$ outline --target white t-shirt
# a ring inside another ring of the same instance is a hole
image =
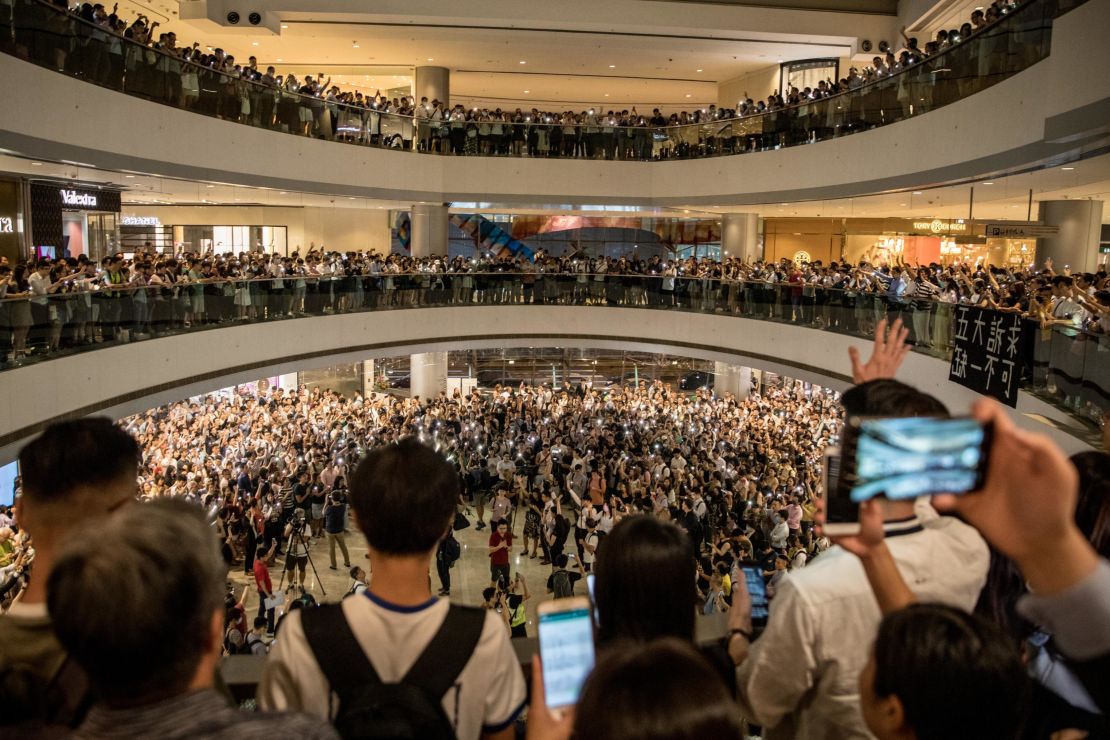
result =
[[[526,693],[523,674],[503,622],[495,612],[489,610],[479,644],[454,685],[443,697],[442,705],[460,740],[477,740],[483,732],[496,732],[508,726],[523,709]],[[363,595],[344,599],[341,607],[354,635],[383,682],[396,682],[406,674],[438,630],[448,612],[449,600],[434,598],[421,607],[398,607],[367,592]],[[261,709],[302,711],[331,720],[338,710],[338,699],[332,692],[304,636],[299,612],[294,611],[284,618],[278,638],[273,645],[256,695]]]

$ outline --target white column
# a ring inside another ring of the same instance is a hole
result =
[[[375,364],[373,359],[363,360],[360,367],[361,385],[361,392],[364,399],[369,397],[374,391],[375,369]]]
[[[727,213],[722,215],[721,240],[722,258],[741,258],[746,262],[751,263],[763,257],[763,252],[759,239],[759,218],[757,214],[749,213]]]
[[[419,66],[415,68],[414,81],[414,94],[417,104],[423,96],[428,99],[429,103],[434,100],[440,100],[445,107],[449,107],[450,87],[450,74],[449,69],[443,67],[429,66]]]
[[[1099,259],[1099,247],[1102,224],[1103,202],[1095,200],[1063,200],[1059,201],[1041,201],[1040,206],[1040,219],[1047,225],[1059,227],[1059,233],[1039,239],[1036,258],[1038,269],[1048,257],[1053,260],[1054,270],[1061,274],[1066,266],[1070,266],[1072,272],[1095,272]]]
[[[730,393],[739,400],[745,399],[749,394],[751,386],[751,369],[716,361],[714,371],[714,391],[716,395],[723,397],[726,393]]]
[[[446,352],[430,352],[410,355],[410,394],[413,398],[418,396],[423,400],[433,399],[441,392],[446,392],[447,382],[448,357]]]
[[[410,253],[412,257],[426,257],[436,255],[446,256],[448,251],[448,228],[449,220],[448,207],[444,205],[414,205],[411,210],[411,234]]]

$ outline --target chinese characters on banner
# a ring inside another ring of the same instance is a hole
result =
[[[1012,407],[1016,405],[1021,370],[1020,365],[1022,354],[1022,328],[1020,314],[1006,313],[969,306],[955,306],[953,312],[954,346],[949,379],[982,394],[991,396]]]

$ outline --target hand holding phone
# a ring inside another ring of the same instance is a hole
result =
[[[583,597],[572,597],[540,603],[537,611],[542,675],[546,706],[557,719],[577,702],[584,683],[594,665],[593,623],[589,598]]]

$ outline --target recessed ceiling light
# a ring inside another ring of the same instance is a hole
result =
[[[283,62],[283,59],[281,58],[277,58],[276,61],[279,62]]]
[[[286,24],[282,24],[281,27],[282,29],[286,29],[290,27]]]
[[[782,59],[777,59],[778,63],[783,63],[784,60]]]
[[[349,200],[355,200],[355,197],[348,197]]]
[[[32,162],[31,165],[34,166],[42,166],[42,163],[40,162]]]
[[[136,177],[135,175],[129,174],[124,176],[127,178],[132,179]]]
[[[521,60],[520,62],[519,60],[519,64],[523,65],[527,63],[526,62],[525,60]]]
[[[430,61],[434,61],[434,58],[427,58],[427,61],[432,62]]]
[[[359,44],[356,40],[354,43],[353,41],[353,48],[359,48]]]
[[[205,186],[208,188],[214,188],[215,186],[216,185],[209,184]]]
[[[525,94],[529,94],[530,92],[530,90],[524,90],[523,93]]]
[[[912,195],[921,195],[922,193],[922,191],[913,191]]]
[[[685,97],[688,98],[692,97],[692,95],[690,94],[686,94]]]
[[[605,96],[603,97],[609,97],[609,94],[607,93],[603,95]]]
[[[611,69],[613,69],[617,66],[613,64],[610,64],[609,67]]]
[[[703,69],[699,68],[699,69],[695,70],[699,73],[703,72]]]
[[[259,46],[259,42],[255,41],[256,42],[252,42],[252,46]]]
[[[995,184],[992,182],[983,182],[982,185],[989,186]]]
[[[1075,167],[1066,166],[1061,168],[1063,169],[1061,170],[1067,171],[1071,171],[1075,169]]]

